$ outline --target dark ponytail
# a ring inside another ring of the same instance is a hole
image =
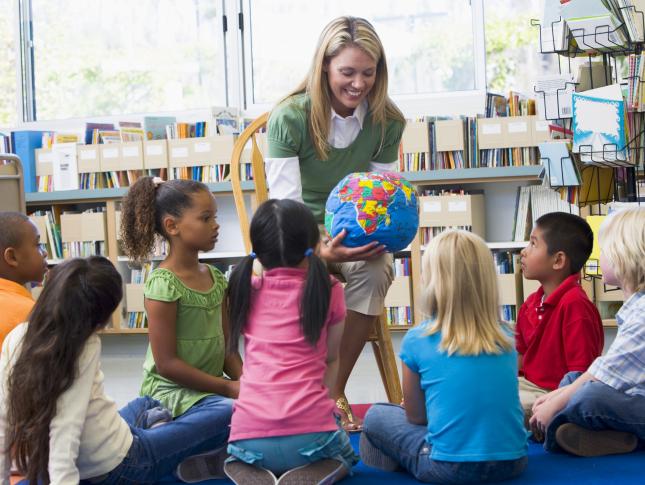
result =
[[[202,191],[209,192],[208,186],[200,182],[191,180],[173,180],[157,184],[152,177],[141,177],[129,189],[122,202],[121,225],[121,237],[123,249],[130,259],[136,262],[146,261],[151,253],[155,245],[155,236],[159,235],[167,239],[163,226],[163,217],[169,215],[180,218],[185,209],[192,206],[192,194]]]
[[[50,424],[57,411],[58,397],[72,386],[78,371],[78,360],[86,342],[93,333],[106,325],[122,298],[122,281],[119,273],[109,260],[95,256],[85,259],[72,259],[55,266],[49,273],[46,284],[32,311],[19,354],[8,378],[7,414],[8,418],[7,448],[1,452],[10,452],[15,460],[18,469],[32,483],[49,483],[48,467],[49,457]]]
[[[304,204],[288,199],[279,200],[271,199],[260,205],[251,222],[250,234],[253,250],[266,270],[281,267],[297,267],[305,257],[309,257],[309,269],[299,308],[300,323],[306,341],[312,345],[317,344],[327,317],[331,295],[331,284],[326,265],[314,254],[307,256],[309,249],[314,250],[319,243],[320,233],[313,214]],[[247,321],[251,298],[251,280],[253,261],[250,255],[235,267],[230,279],[228,294],[229,300],[228,311],[231,328],[229,350],[237,348],[237,342]]]

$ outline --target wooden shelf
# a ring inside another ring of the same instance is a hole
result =
[[[30,192],[25,194],[25,198],[28,205],[33,205],[45,203],[54,203],[77,201],[87,202],[91,201],[113,199],[120,199],[127,193],[128,187],[116,188],[85,190],[72,190],[45,192]],[[206,183],[211,192],[216,193],[232,193],[232,187],[230,182]],[[252,190],[254,186],[253,181],[242,181],[242,189],[246,191]]]
[[[465,184],[486,182],[490,183],[497,182],[530,181],[537,181],[541,179],[545,168],[541,165],[533,166],[503,167],[486,167],[462,169],[451,169],[435,170],[412,172],[403,172],[402,175],[409,181],[416,185],[437,185],[458,184]]]
[[[616,319],[603,319],[602,321],[603,327],[608,328],[617,328],[617,323]]]
[[[388,328],[390,332],[406,332],[410,329],[413,328],[413,325],[389,325]]]

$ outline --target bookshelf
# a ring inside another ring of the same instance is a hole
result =
[[[89,190],[77,190],[27,193],[25,197],[27,204],[27,213],[31,214],[36,210],[50,211],[57,224],[71,217],[65,211],[77,212],[70,218],[82,220],[86,208],[102,207],[102,212],[88,214],[94,219],[101,217],[104,222],[98,225],[96,220],[91,230],[104,230],[104,255],[113,262],[121,274],[124,282],[124,299],[113,315],[110,324],[102,333],[112,335],[134,335],[147,333],[147,328],[127,328],[129,312],[141,312],[142,301],[140,289],[130,283],[131,275],[128,258],[119,254],[117,214],[122,197],[127,193],[127,187]],[[220,219],[220,232],[226,235],[226,240],[218,244],[213,251],[200,254],[200,260],[226,264],[234,261],[245,255],[244,251],[230,182],[215,182],[206,184],[217,199]],[[42,235],[42,240],[48,240],[46,223],[41,216],[32,218]],[[253,181],[242,182],[244,192],[252,190]],[[50,257],[47,264],[54,265],[65,260],[62,258]],[[72,225],[71,239],[75,236],[74,230],[79,231],[75,220]],[[153,261],[160,261],[163,257],[155,257]],[[82,240],[83,236],[75,235]]]

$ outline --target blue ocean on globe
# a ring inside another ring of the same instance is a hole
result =
[[[326,205],[325,227],[331,237],[338,235],[344,228],[347,232],[342,244],[348,247],[358,247],[375,241],[384,245],[387,251],[392,252],[400,251],[408,246],[418,231],[419,219],[417,194],[413,185],[395,172],[360,172],[348,175],[339,182],[329,195]]]

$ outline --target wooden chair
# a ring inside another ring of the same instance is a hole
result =
[[[264,158],[259,146],[264,143],[263,136],[259,133],[267,124],[269,113],[264,113],[252,122],[239,136],[234,146],[230,165],[232,188],[246,252],[250,254],[251,246],[249,230],[250,225],[247,206],[241,182],[241,163],[251,163],[254,187],[251,197],[251,209],[253,210],[264,201],[268,200],[268,193],[264,168]],[[377,320],[367,340],[371,342],[378,367],[389,402],[399,404],[402,400],[402,391],[390,334],[387,323],[385,311]],[[250,148],[246,147],[250,141]]]
[[[6,154],[0,153],[0,211],[14,211],[26,213],[22,163],[18,156],[11,154]]]

